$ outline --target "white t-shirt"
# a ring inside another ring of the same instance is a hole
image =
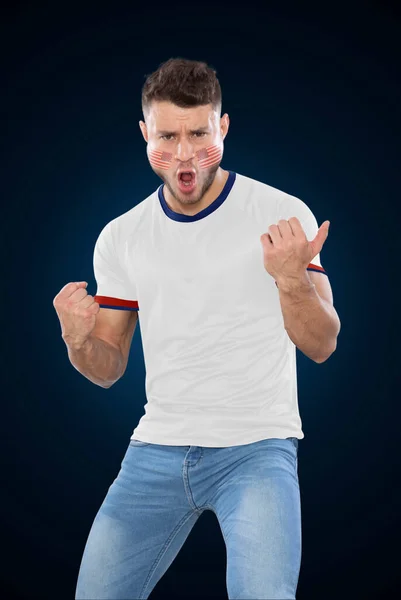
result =
[[[304,437],[297,401],[296,347],[286,332],[276,282],[264,267],[261,235],[282,218],[298,217],[310,242],[319,230],[316,219],[307,205],[300,199],[249,177],[230,171],[223,191],[207,208],[192,217],[178,213],[169,208],[163,196],[164,183],[149,196],[131,209],[107,223],[98,237],[94,251],[94,272],[97,284],[96,300],[101,307],[138,311],[146,372],[146,398],[145,411],[131,437],[146,442],[165,445],[193,445],[209,447],[224,447],[246,444],[269,438]],[[307,269],[326,274],[317,255]]]

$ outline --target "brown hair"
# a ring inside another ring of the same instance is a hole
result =
[[[222,99],[221,88],[217,78],[215,69],[204,62],[180,58],[171,58],[165,62],[159,65],[158,69],[147,77],[142,89],[142,110],[146,119],[152,101],[168,101],[180,107],[185,108],[210,104],[220,113]]]

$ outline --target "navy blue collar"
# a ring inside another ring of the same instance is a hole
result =
[[[189,222],[200,220],[217,209],[225,200],[231,190],[236,178],[236,173],[230,170],[228,177],[223,189],[217,198],[207,207],[195,215],[187,215],[173,211],[166,202],[163,192],[164,184],[161,185],[158,190],[158,197],[164,212],[170,218],[176,221]]]

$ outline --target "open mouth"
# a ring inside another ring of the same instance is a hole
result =
[[[180,190],[185,191],[183,192],[188,192],[193,190],[196,184],[196,174],[192,171],[183,171],[178,174],[178,183]]]

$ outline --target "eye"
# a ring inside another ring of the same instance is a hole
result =
[[[166,141],[169,141],[174,137],[173,134],[167,134],[165,135],[161,135],[160,138]],[[207,135],[207,132],[195,132],[194,135],[199,138],[201,138]]]

